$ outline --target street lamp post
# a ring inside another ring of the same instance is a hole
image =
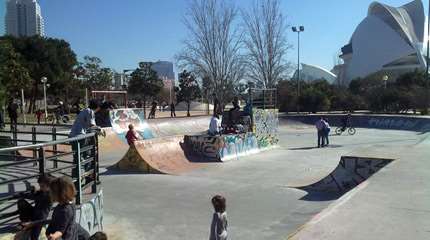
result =
[[[45,115],[45,119],[47,119],[48,115],[47,108],[47,104],[46,89],[47,77],[42,77],[41,80],[42,84],[43,82],[44,98],[44,107]]]
[[[386,75],[385,74],[382,78],[382,79],[384,83],[384,89],[387,89],[387,82],[389,77]]]
[[[295,32],[297,32],[298,36],[298,43],[297,56],[298,60],[297,63],[297,113],[301,112],[300,111],[299,103],[300,89],[300,33],[304,31],[304,26],[301,26],[297,27],[292,27],[292,31]]]

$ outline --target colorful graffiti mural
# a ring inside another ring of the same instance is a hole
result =
[[[307,186],[295,187],[309,192],[315,191],[320,192],[329,192],[344,193],[350,190],[362,182],[366,180],[381,169],[393,161],[393,159],[387,159],[367,158],[346,156],[342,156],[342,157],[338,165],[329,175],[317,182]]]
[[[121,139],[125,141],[125,135],[128,130],[128,125],[133,124],[136,130],[143,138],[148,139],[154,137],[152,133],[149,129],[147,122],[146,123],[143,109],[134,109],[128,108],[130,109],[115,109],[110,112],[110,116],[112,128],[118,135],[120,135]]]
[[[257,139],[255,134],[251,132],[247,133],[217,136],[201,135],[189,136],[185,136],[185,143],[188,148],[194,153],[199,155],[204,158],[217,161],[225,161],[234,159],[238,159],[240,156],[252,154],[260,151]]]
[[[253,108],[253,117],[254,131],[260,148],[264,148],[272,146],[277,144],[278,140],[278,127],[279,123],[278,116],[278,109],[261,109]]]
[[[89,201],[82,204],[77,210],[77,214],[76,221],[86,230],[91,234],[93,234],[98,231],[103,231],[103,192],[104,191],[100,190],[97,195],[96,195]]]

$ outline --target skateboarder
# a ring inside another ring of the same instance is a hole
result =
[[[134,145],[135,141],[139,140],[140,139],[141,139],[138,133],[134,130],[134,126],[133,124],[129,124],[129,130],[126,135],[127,142],[130,146]]]

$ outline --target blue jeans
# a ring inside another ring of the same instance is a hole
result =
[[[325,140],[325,144],[328,145],[329,145],[329,135],[330,129],[325,129],[324,132],[323,143]]]
[[[318,130],[318,147],[324,146],[325,132],[324,130]]]

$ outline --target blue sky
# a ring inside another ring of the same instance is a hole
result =
[[[86,55],[96,56],[100,57],[105,65],[119,71],[130,68],[135,68],[138,62],[144,60],[165,60],[174,61],[174,55],[182,48],[181,41],[186,37],[186,30],[182,21],[189,0],[39,0],[45,20],[45,31],[48,37],[62,38],[68,41],[80,59]],[[282,13],[287,16],[287,20],[290,25],[305,25],[305,31],[301,36],[301,59],[304,63],[319,65],[330,70],[334,62],[333,58],[342,46],[347,43],[355,28],[366,15],[368,6],[373,0],[281,0]],[[294,47],[288,54],[287,58],[296,64],[297,59],[297,35],[292,33],[289,28],[287,34],[288,40]],[[5,0],[0,0],[0,34],[4,31],[4,22]],[[381,2],[394,6],[401,6],[410,0],[382,0]],[[245,8],[251,6],[252,0],[235,0],[234,2],[238,7]],[[428,1],[424,0],[424,5],[428,6]]]

